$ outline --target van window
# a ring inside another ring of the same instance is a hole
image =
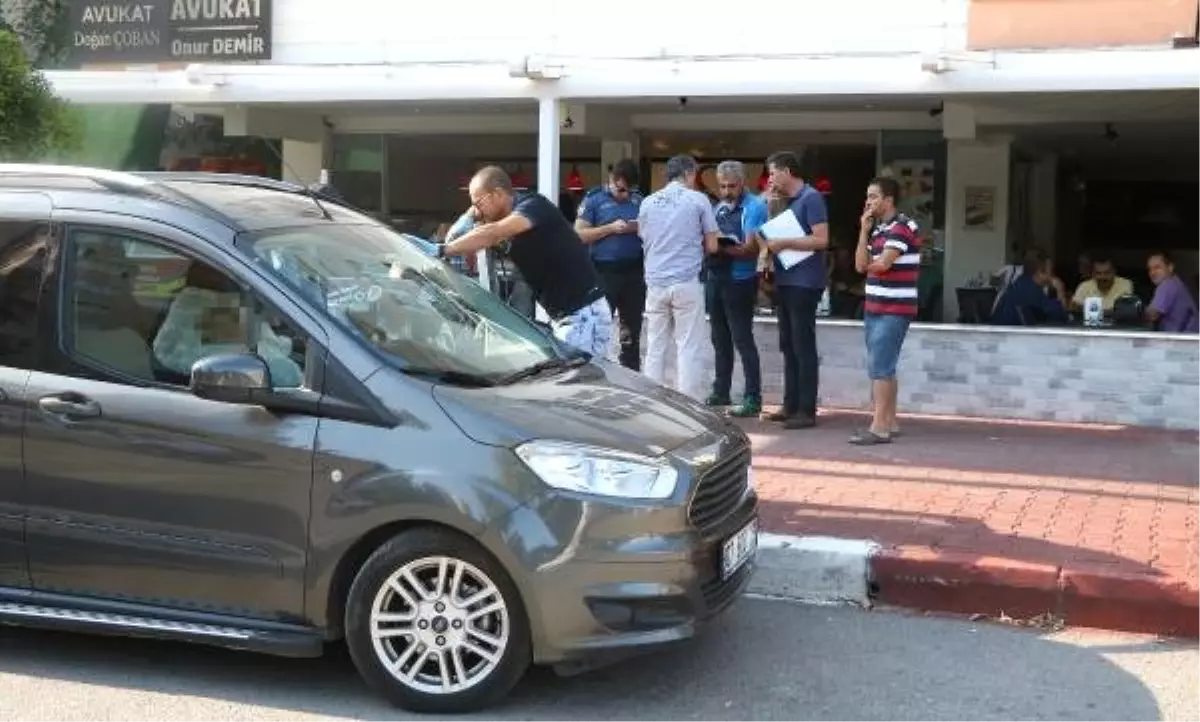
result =
[[[367,342],[412,367],[498,378],[562,355],[557,344],[528,319],[470,279],[424,254],[403,236],[381,225],[322,224],[314,226],[294,227],[246,235],[238,244],[319,308]]]
[[[267,361],[276,388],[303,386],[307,340],[281,317],[273,313],[226,274],[206,262],[144,238],[127,236],[116,232],[75,229],[70,235],[66,278],[66,351],[79,361],[133,379],[186,387],[192,365],[202,357],[218,354],[256,352]]]
[[[38,295],[50,233],[50,226],[47,222],[0,219],[0,365],[23,368],[32,368],[34,364]]]

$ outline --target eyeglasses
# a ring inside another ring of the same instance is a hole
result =
[[[481,205],[485,199],[489,198],[491,194],[490,192],[485,192],[480,195],[477,199],[471,199],[471,205],[478,211],[482,211]]]

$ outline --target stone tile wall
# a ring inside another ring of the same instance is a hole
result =
[[[1019,329],[943,324],[915,324],[910,330],[900,361],[900,409],[907,412],[1075,422],[1106,423],[1181,429],[1200,429],[1200,338],[1167,334],[1056,329]],[[820,402],[824,407],[869,408],[869,394],[861,322],[823,319],[817,323],[820,361]],[[782,362],[775,319],[762,317],[756,324],[756,338],[762,359],[766,402],[775,405],[782,399]],[[740,360],[735,363],[733,396],[738,397],[742,386]],[[711,374],[712,356],[710,348],[703,361]]]

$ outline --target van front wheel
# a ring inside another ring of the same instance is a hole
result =
[[[402,532],[374,552],[360,570],[350,589],[346,615],[346,640],[355,665],[369,684],[397,706],[415,712],[445,714],[481,710],[506,696],[526,672],[531,661],[529,622],[518,594],[504,570],[472,541],[452,532],[428,528]]]

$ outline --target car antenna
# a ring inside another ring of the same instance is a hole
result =
[[[303,184],[299,184],[303,190],[303,194],[310,198],[321,212],[325,220],[330,221],[334,220],[332,216],[321,202],[319,198],[319,194],[309,185]],[[282,153],[270,140],[263,138],[264,144],[268,146],[279,161],[284,170],[294,178],[300,177],[288,163],[284,158]],[[322,167],[318,181],[318,185],[323,186],[328,185],[328,171]]]

